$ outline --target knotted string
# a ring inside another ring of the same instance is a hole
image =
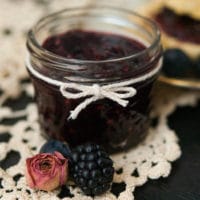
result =
[[[148,73],[136,78],[133,78],[127,81],[124,81],[100,86],[99,84],[85,85],[77,83],[68,83],[70,82],[65,83],[61,81],[55,80],[44,75],[35,70],[32,66],[30,62],[29,56],[28,55],[26,62],[26,66],[29,71],[36,77],[50,84],[58,86],[63,97],[70,99],[77,99],[86,97],[86,99],[77,106],[74,110],[70,111],[70,115],[67,119],[76,119],[80,112],[84,109],[90,104],[100,99],[107,98],[111,100],[116,102],[122,106],[125,107],[127,106],[129,102],[127,99],[136,95],[137,91],[133,86],[129,86],[131,85],[139,82],[144,81],[158,73],[161,67],[162,62],[161,58],[159,61],[156,67]],[[68,91],[71,89],[77,92],[72,92]]]
[[[101,86],[97,84],[89,85],[84,85],[73,83],[66,83],[60,86],[60,90],[63,96],[70,99],[77,99],[79,98],[91,96],[92,97],[87,98],[81,103],[72,111],[71,110],[70,115],[68,119],[76,119],[79,113],[84,109],[90,104],[100,99],[107,98],[118,103],[119,104],[124,107],[126,107],[129,102],[129,101],[124,99],[132,97],[136,94],[136,89],[132,87],[114,87],[116,86],[111,84],[107,85]],[[76,93],[70,92],[69,93],[69,89],[73,89],[79,92]]]

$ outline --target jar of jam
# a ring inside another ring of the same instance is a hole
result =
[[[39,116],[39,121],[42,132],[50,138],[67,141],[72,147],[83,143],[92,142],[103,145],[107,151],[114,152],[127,149],[137,144],[144,138],[148,131],[149,123],[149,114],[151,106],[151,90],[160,70],[162,49],[160,43],[160,33],[156,25],[151,21],[131,11],[107,6],[91,6],[89,7],[83,7],[67,9],[48,16],[42,19],[29,31],[27,41],[28,55],[26,65],[34,87]]]

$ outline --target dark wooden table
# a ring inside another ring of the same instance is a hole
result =
[[[182,150],[182,154],[181,158],[174,163],[172,167],[172,172],[169,177],[153,181],[149,180],[144,186],[136,188],[135,195],[135,200],[200,200],[200,101],[197,106],[193,107],[188,106],[182,107],[177,107],[174,113],[173,113],[168,117],[168,121],[169,127],[175,130],[180,140],[180,145]]]

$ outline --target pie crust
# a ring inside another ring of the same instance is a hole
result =
[[[178,14],[186,14],[191,16],[195,18],[196,19],[200,19],[200,14],[199,10],[200,6],[200,0],[194,0],[190,1],[186,0],[166,0],[168,1],[162,0],[153,0],[149,2],[149,3],[142,7],[139,10],[141,14],[148,17],[153,18],[154,15],[164,7],[166,7],[172,10]],[[161,38],[164,48],[179,48],[181,49],[192,58],[196,58],[200,56],[200,45],[185,41],[180,40],[172,36],[161,30]]]

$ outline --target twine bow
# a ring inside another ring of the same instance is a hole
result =
[[[97,84],[89,85],[84,85],[73,83],[65,83],[60,86],[60,91],[64,97],[71,99],[77,99],[79,98],[88,97],[74,109],[75,110],[70,111],[70,115],[68,119],[76,119],[79,113],[84,109],[90,104],[100,99],[107,98],[118,103],[119,104],[124,107],[126,107],[129,102],[129,101],[125,99],[132,97],[137,93],[135,92],[137,92],[135,88],[131,87],[126,87],[122,85],[117,84],[113,84],[105,85],[101,86]],[[76,91],[77,92],[71,92],[68,90],[72,89]]]

